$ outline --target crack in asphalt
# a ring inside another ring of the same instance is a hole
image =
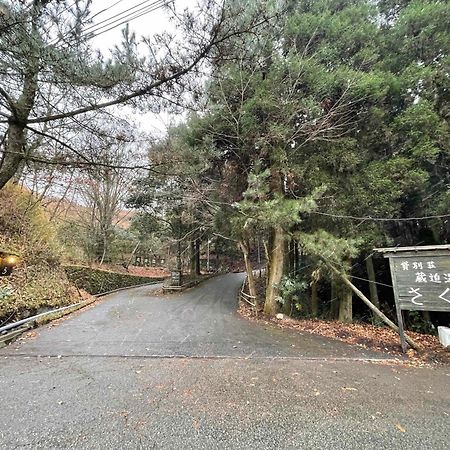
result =
[[[103,358],[112,359],[116,358],[121,359],[157,359],[210,360],[266,360],[273,361],[277,360],[296,361],[320,361],[339,362],[343,361],[366,362],[390,362],[394,363],[405,362],[406,358],[393,358],[381,356],[376,358],[372,357],[320,357],[298,356],[259,356],[219,355],[186,355],[182,354],[154,355],[139,355],[117,354],[109,354],[105,355],[97,354],[70,354],[66,355],[46,354],[39,355],[33,354],[19,353],[21,354],[11,354],[3,357],[6,359],[10,358],[39,359],[49,358],[56,359],[81,358]]]

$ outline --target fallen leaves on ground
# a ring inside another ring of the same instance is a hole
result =
[[[273,325],[285,329],[291,329],[300,332],[306,332],[334,339],[354,345],[388,354],[394,357],[406,358],[407,363],[415,366],[450,365],[450,352],[443,348],[436,336],[407,331],[408,335],[422,348],[419,352],[409,348],[405,356],[402,352],[400,344],[399,335],[390,328],[361,323],[346,324],[341,322],[312,319],[295,320],[286,316],[281,320],[260,313],[256,316],[253,308],[242,302],[239,308],[240,314],[250,320]]]

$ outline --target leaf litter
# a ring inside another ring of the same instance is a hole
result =
[[[405,355],[402,351],[398,334],[390,328],[363,323],[346,323],[316,319],[304,319],[298,320],[285,316],[282,320],[267,316],[261,313],[256,314],[253,308],[241,301],[238,313],[249,320],[258,322],[268,325],[273,325],[279,328],[294,330],[300,333],[305,332],[341,341],[353,345],[387,354],[398,359],[400,363],[421,367],[450,365],[450,351],[442,347],[437,336],[410,331],[406,333],[421,347],[420,352],[410,348]]]

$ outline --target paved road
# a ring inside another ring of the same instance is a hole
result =
[[[101,301],[98,305],[57,324],[38,329],[38,336],[24,340],[0,351],[0,449],[43,448],[133,449],[137,448],[274,449],[322,448],[339,449],[442,449],[447,448],[450,440],[450,368],[432,369],[405,368],[382,360],[383,356],[338,342],[248,322],[236,314],[236,299],[242,275],[233,274],[210,280],[197,288],[178,295],[156,296],[149,287],[124,291]],[[380,363],[363,361],[380,358]]]
[[[372,357],[380,358],[384,356],[338,342],[304,333],[300,338],[298,333],[269,326],[263,327],[242,318],[236,313],[239,289],[243,280],[243,274],[230,274],[205,281],[197,288],[182,293],[156,297],[152,293],[159,289],[160,285],[143,287],[116,293],[95,307],[72,319],[67,320],[55,327],[47,327],[39,330],[39,339],[11,346],[8,352],[30,355],[148,356],[169,356],[222,357],[226,356],[241,357]]]

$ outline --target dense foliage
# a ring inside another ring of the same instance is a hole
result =
[[[96,59],[80,23],[89,18],[89,1],[80,2],[83,8],[65,9],[65,2],[33,1],[33,8],[0,5],[0,18],[12,33],[0,35],[0,45],[11,44],[13,52],[6,52],[4,80],[13,80],[1,93],[4,136],[0,169],[0,187],[26,163],[89,166],[89,173],[78,179],[86,213],[80,222],[59,226],[59,238],[74,251],[100,263],[119,259],[126,267],[137,250],[166,257],[173,269],[200,273],[202,257],[209,270],[210,254],[232,254],[231,247],[242,252],[250,294],[269,315],[280,311],[352,320],[352,293],[341,277],[369,279],[370,285],[361,286],[375,305],[379,304],[376,286],[377,266],[372,257],[374,247],[448,243],[450,239],[449,127],[450,3],[443,0],[264,0],[243,2],[227,1],[224,9],[207,0],[197,17],[185,13],[180,23],[187,41],[173,41],[166,34],[144,43],[155,46],[151,58],[137,58],[135,37],[124,32],[124,42],[113,52],[111,60]],[[127,147],[128,132],[115,133],[102,122],[104,134],[86,132],[86,121],[103,114],[105,100],[117,104],[139,99],[139,106],[153,111],[169,103],[176,112],[184,102],[197,109],[168,131],[167,135],[149,147],[147,163],[132,174],[120,171],[134,159]],[[56,137],[80,120],[88,143],[74,139],[70,146]],[[129,228],[117,228],[115,218],[125,203],[139,210]],[[60,38],[55,45],[44,32],[46,25],[62,36],[70,24],[75,25],[73,48]],[[268,271],[263,295],[257,285],[252,270],[266,263]],[[47,110],[47,103],[61,95],[62,115]],[[16,28],[13,18],[29,18],[29,28]],[[50,262],[54,250],[41,258]],[[26,50],[17,38],[24,35]],[[54,19],[62,13],[68,22]]]
[[[258,34],[258,39],[242,37],[239,42],[239,52],[231,59],[215,61],[206,88],[206,107],[201,114],[189,118],[184,127],[181,145],[172,147],[172,155],[182,158],[187,145],[193,155],[202,154],[204,163],[189,187],[202,192],[201,201],[211,214],[207,224],[217,233],[237,242],[246,261],[250,290],[254,296],[251,254],[256,240],[264,242],[268,267],[265,312],[272,314],[285,304],[292,311],[288,297],[297,298],[292,286],[299,284],[299,294],[316,299],[318,286],[332,282],[330,309],[336,297],[340,300],[336,312],[342,320],[352,320],[351,292],[332,277],[331,264],[349,276],[360,260],[371,260],[372,248],[387,245],[441,244],[450,241],[448,214],[450,209],[449,168],[450,129],[448,123],[450,36],[448,29],[450,6],[446,1],[417,0],[404,2],[320,0],[312,1],[265,2],[267,11],[278,19]],[[317,315],[317,305],[308,309]],[[423,221],[422,216],[437,216]]]

